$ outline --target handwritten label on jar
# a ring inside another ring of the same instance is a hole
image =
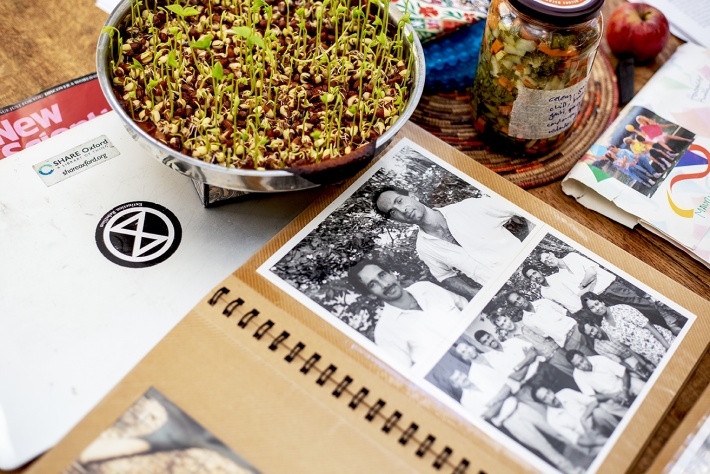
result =
[[[588,79],[584,80],[570,87],[559,90],[537,90],[521,87],[518,91],[518,95],[513,104],[510,119],[508,134],[516,138],[533,139],[547,138],[558,134],[568,129],[572,126],[581,106]]]

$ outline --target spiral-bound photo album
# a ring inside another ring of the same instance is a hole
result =
[[[55,447],[30,467],[35,472],[67,470],[90,458],[102,463],[111,457],[151,456],[164,451],[152,434],[137,432],[107,445],[105,431],[148,394],[158,393],[198,425],[169,437],[181,447],[203,445],[207,433],[257,471],[261,472],[621,472],[630,468],[706,349],[710,303],[415,126],[408,123],[382,157],[350,182],[323,190],[323,195],[248,261],[213,290]],[[160,432],[171,433],[170,414]],[[97,438],[104,449],[94,458]],[[190,444],[190,432],[200,439]]]

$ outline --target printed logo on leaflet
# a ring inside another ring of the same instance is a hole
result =
[[[39,168],[38,171],[40,174],[46,176],[51,174],[55,171],[53,165],[49,164],[45,164]]]
[[[698,215],[704,218],[710,203],[710,196],[706,197],[703,203],[696,209],[686,209],[681,207],[675,203],[672,197],[672,193],[674,185],[682,181],[696,179],[702,179],[710,174],[710,152],[703,147],[693,143],[688,149],[688,151],[696,151],[704,155],[707,161],[707,167],[703,172],[678,175],[672,178],[666,191],[667,199],[672,210],[681,217],[692,219],[694,215]]]
[[[138,201],[123,204],[113,209],[103,216],[96,229],[95,237],[98,248],[107,259],[121,266],[132,268],[143,268],[152,266],[167,260],[177,249],[181,241],[182,231],[179,220],[171,211],[164,207],[150,202]]]

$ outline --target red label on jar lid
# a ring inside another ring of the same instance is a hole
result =
[[[534,19],[550,23],[557,26],[567,26],[582,23],[597,17],[603,5],[604,0],[505,0],[512,6],[518,10]]]
[[[584,6],[593,2],[595,0],[533,0],[537,3],[548,6],[562,8],[578,8]]]

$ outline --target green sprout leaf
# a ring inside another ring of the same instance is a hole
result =
[[[101,30],[101,34],[108,33],[110,34],[108,35],[112,35],[114,31],[119,35],[120,35],[120,30],[117,29],[117,28],[110,26],[106,26]]]
[[[176,59],[176,55],[174,49],[169,52],[167,63],[170,67],[176,68],[180,67]]]
[[[252,28],[245,26],[241,26],[237,27],[233,27],[232,30],[235,34],[247,40],[247,46],[252,47],[250,46],[256,45],[262,49],[266,49],[264,41]]]
[[[221,80],[224,79],[224,71],[221,63],[220,62],[216,62],[213,67],[211,73],[212,77],[217,80]]]
[[[250,37],[253,33],[253,29],[247,26],[240,26],[238,27],[233,27],[232,30],[235,34],[245,39]]]
[[[385,33],[383,32],[376,36],[378,41],[381,45],[385,46],[387,42],[387,37]]]
[[[143,69],[143,66],[137,59],[133,58],[133,62],[132,65],[129,66],[130,69]]]
[[[317,130],[314,131],[310,133],[310,137],[315,140],[319,139],[321,135],[321,132]]]
[[[408,42],[409,40],[409,43],[414,43],[414,35],[411,31],[407,37]]]
[[[191,43],[190,44],[191,47],[197,49],[209,49],[210,46],[213,38],[211,35],[207,35],[199,40]]]
[[[169,10],[178,16],[184,18],[190,16],[198,15],[199,11],[194,7],[189,7],[185,8],[180,5],[175,4],[173,5],[167,5],[165,8]]]
[[[253,35],[247,39],[247,46],[251,46],[255,44],[261,48],[261,49],[265,49],[265,44],[263,38],[255,34]]]

